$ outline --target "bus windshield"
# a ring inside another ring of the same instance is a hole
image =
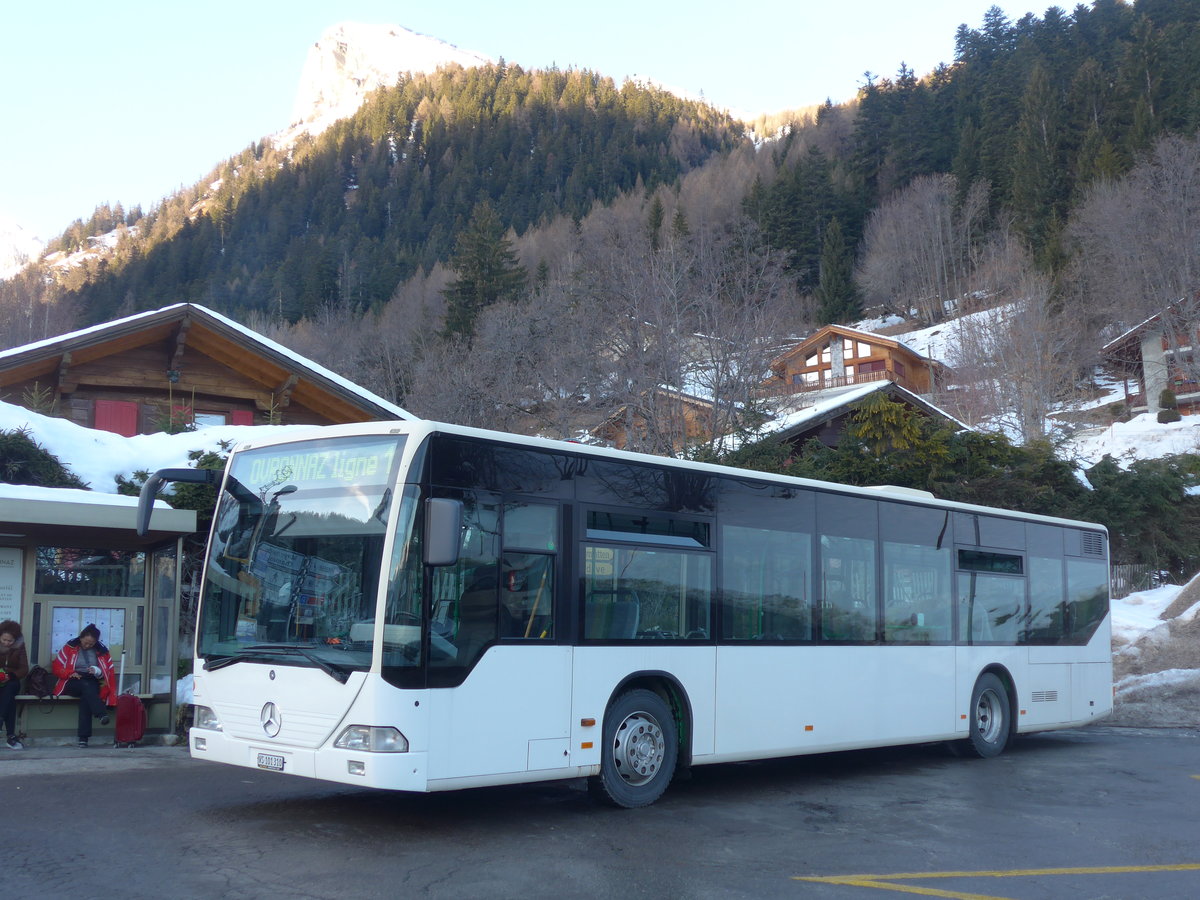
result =
[[[198,624],[197,652],[209,669],[249,659],[320,668],[339,680],[370,666],[374,616],[387,520],[392,503],[395,474],[405,439],[400,435],[321,439],[247,450],[234,454],[216,510]]]

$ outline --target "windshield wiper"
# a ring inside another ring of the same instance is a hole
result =
[[[350,672],[346,669],[327,662],[301,646],[293,645],[254,645],[243,649],[239,654],[205,661],[204,668],[207,672],[243,661],[268,659],[277,654],[299,654],[320,668],[340,683],[345,684],[348,680]]]
[[[300,645],[260,645],[247,648],[255,652],[297,654],[302,656],[316,665],[336,680],[343,684],[347,682],[349,677],[349,671],[339,666],[327,662]]]
[[[248,656],[237,655],[208,659],[206,659],[202,667],[206,671],[212,671],[248,659]]]

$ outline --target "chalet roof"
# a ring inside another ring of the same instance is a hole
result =
[[[921,411],[932,418],[940,418],[963,430],[972,430],[970,426],[916,394],[890,381],[883,380],[832,391],[812,392],[806,396],[817,400],[813,405],[781,415],[766,426],[766,430],[758,436],[755,440],[787,441],[805,432],[813,430],[838,417],[847,414],[851,406],[873,393],[882,392]]]
[[[1162,317],[1180,305],[1184,301],[1180,300],[1173,303],[1127,330],[1101,347],[1101,355],[1110,355],[1132,338],[1139,335],[1153,325],[1161,321]]]
[[[783,360],[807,351],[814,346],[822,346],[832,334],[863,341],[880,346],[902,350],[921,360],[928,359],[901,341],[875,333],[840,325],[832,324],[824,326],[806,338],[780,353],[772,362],[772,366]]]
[[[181,303],[127,317],[0,352],[0,386],[54,373],[69,367],[155,342],[174,348],[177,357],[189,346],[271,390],[287,389],[294,400],[323,414],[337,410],[328,416],[336,421],[371,419],[413,419],[410,413],[347,379],[220,314],[196,304]]]
[[[714,407],[714,401],[710,398],[703,397],[664,386],[659,386],[645,392],[642,396],[657,395],[675,401],[683,405],[707,411]],[[605,428],[612,425],[621,423],[630,405],[629,403],[621,403],[601,422],[589,430],[591,434],[597,434]]]

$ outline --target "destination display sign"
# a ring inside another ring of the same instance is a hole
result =
[[[237,457],[232,475],[250,490],[270,493],[272,489],[288,485],[304,488],[338,485],[381,486],[390,483],[394,464],[404,443],[402,436],[343,438],[315,441],[250,450]]]

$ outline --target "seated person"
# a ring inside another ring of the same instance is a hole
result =
[[[27,654],[20,625],[11,619],[0,622],[0,718],[7,731],[7,748],[14,750],[23,750],[24,746],[17,736],[16,729],[16,696],[20,693],[22,681],[28,673],[29,669]]]
[[[60,649],[53,663],[53,673],[59,680],[55,690],[55,697],[65,694],[79,698],[79,707],[77,737],[79,748],[87,747],[92,731],[92,718],[98,718],[103,726],[110,722],[107,707],[115,706],[118,690],[109,650],[100,640],[100,630],[93,624],[87,624],[78,637],[70,640]]]

